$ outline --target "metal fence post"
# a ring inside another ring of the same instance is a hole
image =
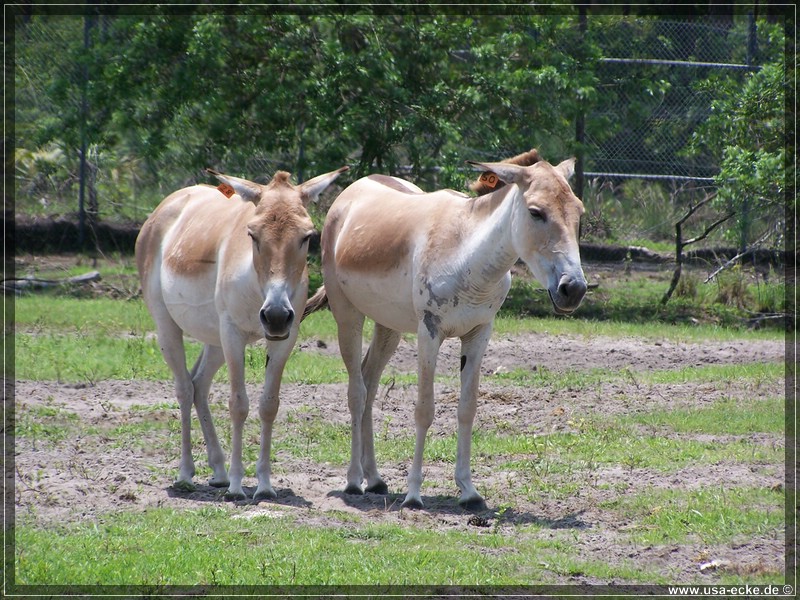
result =
[[[82,70],[81,113],[81,141],[79,175],[79,247],[85,250],[86,234],[86,222],[85,199],[87,171],[87,132],[88,106],[87,92],[89,75],[88,65],[84,64]],[[88,56],[88,50],[90,46],[90,33],[92,25],[92,19],[88,14],[84,16],[84,38],[83,42],[84,52],[84,57]]]
[[[584,178],[584,154],[583,150],[585,138],[585,116],[583,106],[579,103],[578,105],[576,119],[576,154],[575,177],[575,192],[578,198],[583,198]],[[586,6],[580,4],[579,9],[579,29],[581,33],[581,41],[585,40],[587,27],[587,21]]]

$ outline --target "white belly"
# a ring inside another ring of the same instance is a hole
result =
[[[358,310],[374,321],[396,331],[417,333],[418,323],[412,300],[411,283],[410,278],[393,276],[379,277],[372,275],[368,277],[361,277],[357,274],[350,275],[339,273],[340,287],[348,299]]]
[[[185,334],[205,344],[220,346],[220,332],[219,317],[215,304],[215,273],[191,278],[173,274],[162,266],[161,283],[164,303],[171,317]]]

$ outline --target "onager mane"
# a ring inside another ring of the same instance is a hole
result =
[[[486,177],[490,175],[490,170],[482,173],[479,178],[469,185],[469,189],[477,194],[478,197],[500,189],[506,185],[503,181],[497,180],[493,187],[486,182]],[[501,161],[500,162],[514,164],[522,166],[530,166],[540,161],[541,157],[536,149],[532,149],[528,151]]]

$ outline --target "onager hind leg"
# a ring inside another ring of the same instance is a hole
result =
[[[362,446],[361,463],[365,477],[367,481],[366,491],[381,494],[388,494],[388,487],[379,475],[375,456],[372,408],[377,392],[381,375],[387,364],[397,347],[401,336],[400,333],[376,323],[372,340],[361,367],[362,374],[366,389],[365,405],[362,420]]]
[[[341,313],[337,316],[338,334],[341,356],[348,372],[348,404],[351,420],[351,459],[347,474],[347,484],[344,491],[348,494],[362,494],[363,470],[362,466],[363,444],[362,434],[363,430],[363,421],[367,392],[361,369],[362,339],[364,316],[356,311],[352,311],[344,318]]]
[[[364,476],[362,461],[363,452],[362,425],[366,401],[367,391],[362,370],[362,333],[365,318],[344,295],[332,276],[326,284],[329,305],[337,323],[338,339],[342,358],[348,373],[348,389],[347,394],[351,425],[351,458],[347,473],[347,482],[344,492],[348,494],[363,494],[362,487]]]
[[[224,457],[212,419],[208,403],[209,390],[214,376],[224,362],[224,355],[221,348],[217,346],[205,345],[192,370],[191,375],[194,391],[194,405],[206,444],[209,465],[213,474],[208,484],[215,487],[226,487],[230,484],[225,467]]]
[[[434,378],[438,354],[442,341],[438,334],[430,333],[427,325],[420,323],[417,337],[418,343],[418,396],[415,408],[416,439],[415,444],[414,458],[408,477],[408,491],[402,506],[410,508],[422,508],[421,487],[423,478],[422,471],[424,448],[427,432],[432,423],[434,415]]]
[[[188,491],[194,491],[195,487],[193,480],[195,469],[192,453],[191,430],[191,413],[194,400],[194,386],[191,376],[186,367],[186,358],[183,340],[183,332],[168,314],[164,306],[150,306],[157,326],[157,337],[162,354],[174,377],[175,391],[181,414],[181,454],[178,478],[174,484],[177,489]]]

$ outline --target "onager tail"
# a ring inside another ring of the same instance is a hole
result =
[[[327,308],[328,308],[328,299],[324,284],[317,291],[307,302],[301,318],[301,322],[309,315],[314,312]]]

